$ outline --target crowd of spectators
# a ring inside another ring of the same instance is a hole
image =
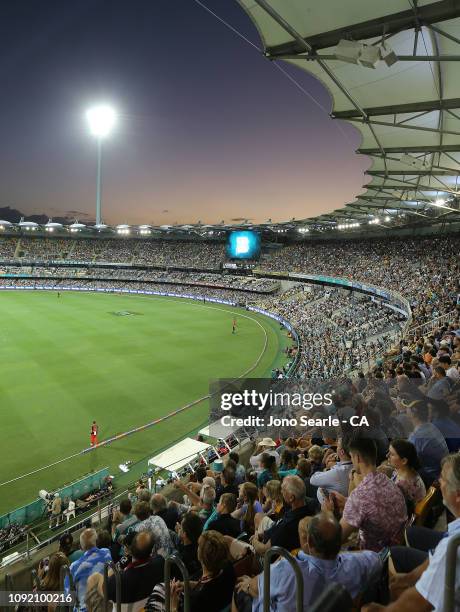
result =
[[[223,470],[216,466],[198,466],[188,482],[175,480],[173,500],[138,485],[135,499],[123,499],[111,516],[105,532],[83,531],[78,552],[67,541],[49,561],[49,573],[42,573],[38,588],[48,590],[57,565],[64,563],[59,555],[67,555],[79,600],[79,611],[96,612],[103,603],[103,564],[111,560],[120,574],[122,604],[136,604],[146,612],[165,611],[164,561],[173,552],[181,558],[190,576],[191,611],[219,612],[230,606],[233,612],[263,609],[264,595],[263,555],[273,546],[280,546],[293,554],[303,581],[303,607],[307,610],[331,583],[338,583],[346,589],[349,599],[341,604],[340,610],[362,609],[371,612],[381,608],[396,611],[443,609],[447,544],[460,528],[460,372],[451,363],[460,356],[460,328],[458,324],[438,329],[429,339],[437,355],[402,349],[395,365],[395,376],[386,376],[386,363],[363,376],[343,381],[335,389],[333,406],[314,409],[316,424],[288,437],[263,437],[254,442],[246,468],[235,450],[227,454]],[[296,607],[295,575],[288,561],[274,558],[270,567],[270,610],[294,611]],[[173,568],[169,595],[171,611],[184,609],[184,584]],[[341,423],[353,416],[367,419],[368,427],[320,425],[320,419],[336,415]],[[116,576],[110,575],[106,592],[113,602],[116,597]],[[417,523],[425,504],[431,503],[429,518]],[[450,379],[442,387],[442,399],[433,390],[440,380]],[[446,373],[430,384],[440,366]]]
[[[27,276],[34,278],[69,278],[96,279],[147,282],[155,282],[168,284],[213,286],[251,292],[274,293],[279,287],[279,282],[270,279],[247,276],[230,275],[218,273],[210,273],[148,269],[101,267],[90,266],[84,267],[24,265],[20,266],[0,264],[0,276],[10,275]]]
[[[407,317],[365,296],[347,291],[327,290],[305,291],[303,285],[299,285],[280,295],[258,301],[259,305],[269,311],[280,315],[292,324],[299,336],[302,348],[297,374],[298,378],[319,379],[327,379],[340,376],[344,373],[359,369],[366,368],[375,354],[391,344],[391,340],[403,327]]]
[[[222,263],[225,259],[225,244],[217,242],[191,241],[183,241],[159,239],[113,238],[66,238],[20,237],[16,238],[3,236],[0,240],[0,258],[12,259],[19,244],[17,255],[19,259],[38,261],[60,260],[92,262],[120,262],[137,265],[210,269],[220,269]]]
[[[460,250],[460,238],[458,234],[421,238],[403,238],[322,242],[298,244],[281,248],[265,259],[262,265],[266,270],[322,274],[351,279],[400,292],[410,301],[414,317],[414,324],[423,323],[453,309],[459,291],[460,263],[458,254]]]

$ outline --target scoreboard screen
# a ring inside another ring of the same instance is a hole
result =
[[[227,247],[227,257],[231,259],[243,259],[254,260],[259,258],[261,245],[261,238],[259,233],[252,231],[235,231],[228,234]]]

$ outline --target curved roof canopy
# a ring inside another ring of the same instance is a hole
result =
[[[362,142],[358,152],[373,158],[364,192],[356,200],[331,213],[299,222],[303,224],[336,223],[347,229],[347,225],[378,220],[382,224],[428,223],[460,220],[460,0],[387,0],[383,1],[355,0],[320,2],[316,0],[238,0],[258,29],[267,57],[272,60],[284,60],[310,73],[320,80],[330,93],[332,100],[331,117],[351,122],[361,132]]]

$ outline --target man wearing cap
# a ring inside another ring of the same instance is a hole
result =
[[[278,467],[280,463],[280,456],[276,450],[276,444],[273,439],[269,438],[263,438],[258,444],[254,452],[254,455],[250,457],[250,464],[256,472],[260,472],[262,469],[260,466],[260,460],[263,453],[266,453],[275,457],[276,463]]]

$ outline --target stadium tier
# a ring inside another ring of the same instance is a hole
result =
[[[2,122],[0,265],[0,612],[289,612],[460,612],[460,71],[460,0],[387,1],[239,0],[232,2],[112,2],[1,3]],[[91,95],[90,85],[119,100],[119,110],[99,99],[83,116],[92,138],[90,150],[76,120],[76,105]],[[347,202],[354,181],[353,168],[367,176],[360,192]],[[347,161],[352,150],[363,157]]]

